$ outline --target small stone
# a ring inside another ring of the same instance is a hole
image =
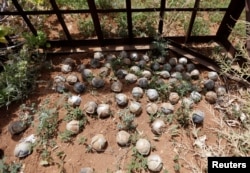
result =
[[[107,77],[110,73],[110,68],[109,68],[105,66],[106,67],[101,67],[99,71],[99,76],[103,77]]]
[[[129,83],[131,84],[136,82],[138,77],[134,74],[130,73],[129,73],[125,76],[125,80]]]
[[[186,66],[187,72],[189,72],[189,73],[195,69],[195,65],[192,63],[188,63]]]
[[[95,52],[93,57],[94,59],[99,61],[102,60],[103,60],[104,56],[102,52]]]
[[[94,169],[89,167],[84,167],[86,168],[81,168],[80,173],[94,173]]]
[[[83,69],[81,73],[82,77],[83,80],[87,80],[93,77],[93,73],[92,70],[88,69]]]
[[[167,115],[168,114],[170,114],[174,112],[174,107],[171,103],[163,102],[160,107],[160,109],[162,112],[163,113]]]
[[[130,70],[131,73],[138,74],[140,71],[141,70],[140,67],[134,65],[134,66],[131,67]]]
[[[143,94],[144,94],[143,89],[139,87],[134,87],[132,90],[132,96],[137,100],[141,98],[142,98]]]
[[[66,64],[62,64],[61,67],[61,71],[64,73],[68,73],[72,71],[72,67],[70,65]]]
[[[161,71],[158,73],[162,78],[167,79],[170,77],[170,73],[168,71],[164,70],[162,71]]]
[[[155,154],[150,155],[147,159],[147,166],[150,171],[155,172],[160,172],[163,166],[162,159],[159,155]]]
[[[77,66],[77,71],[80,72],[81,72],[87,67],[83,64],[81,64]]]
[[[66,81],[71,85],[75,84],[78,80],[77,76],[75,75],[69,75],[68,77],[67,75]]]
[[[173,57],[169,59],[169,63],[171,66],[175,66],[176,65],[178,61],[176,57]]]
[[[193,107],[194,101],[192,99],[188,98],[183,98],[182,102],[185,108],[191,109]]]
[[[104,87],[105,83],[105,80],[99,77],[94,77],[91,82],[92,86],[96,88],[100,88]]]
[[[185,70],[185,69],[183,65],[184,64],[177,64],[174,69],[175,69],[176,72],[181,72]]]
[[[175,72],[170,75],[172,76],[170,77],[175,78],[179,80],[182,79],[182,74],[179,72]]]
[[[123,50],[123,51],[120,52],[119,57],[123,59],[124,58],[128,58],[128,53],[127,52]]]
[[[205,88],[208,90],[213,90],[215,85],[215,82],[213,80],[209,79],[205,81],[204,84]]]
[[[155,115],[158,111],[158,105],[155,103],[148,103],[146,106],[146,112],[150,115]]]
[[[26,122],[22,121],[15,121],[11,123],[10,123],[8,127],[8,131],[12,134],[10,135],[15,135],[19,134],[23,132],[28,128],[28,124]]]
[[[147,70],[143,70],[145,71],[142,71],[142,77],[146,77],[147,79],[151,79],[152,75],[153,74],[149,71]]]
[[[163,65],[163,70],[165,70],[169,72],[172,70],[172,66],[168,63],[167,63]]]
[[[101,63],[100,60],[96,59],[91,59],[90,62],[90,66],[93,68],[100,68],[101,67]]]
[[[208,72],[208,78],[215,81],[218,80],[219,76],[217,72],[211,71],[212,72]]]
[[[156,89],[148,89],[146,93],[150,101],[156,101],[159,97],[159,95]]]
[[[192,121],[197,124],[199,124],[203,123],[205,115],[203,111],[199,110],[195,110],[194,112],[193,110],[192,117]]]
[[[118,79],[122,79],[129,73],[127,71],[123,69],[120,69],[116,71],[116,75]]]
[[[73,89],[76,93],[80,94],[84,92],[85,92],[86,88],[86,86],[82,83],[80,82],[76,82],[73,87]]]
[[[212,91],[208,91],[205,96],[205,100],[211,104],[212,104],[216,103],[217,99],[217,94],[216,93]]]
[[[141,138],[136,142],[136,146],[135,147],[140,154],[145,156],[149,154],[151,149],[151,145],[149,141],[146,139]]]
[[[196,91],[192,91],[190,95],[190,98],[196,103],[200,101],[202,97],[202,95],[198,92]]]
[[[142,55],[142,59],[146,61],[147,63],[150,59],[149,56],[147,54],[143,54],[145,55]]]
[[[66,130],[67,130],[75,134],[78,134],[80,130],[80,122],[76,120],[73,120],[69,122],[66,124]]]
[[[130,140],[130,134],[127,132],[123,130],[122,130],[118,132],[116,138],[117,143],[121,146],[125,146],[128,145],[128,144]]]
[[[26,156],[31,154],[32,150],[32,146],[31,142],[22,142],[18,144],[17,144],[14,150],[14,155],[17,157],[21,158],[26,157]]]
[[[188,61],[186,57],[182,57],[180,58],[179,58],[178,62],[183,65],[186,65]]]
[[[144,60],[140,60],[137,64],[139,67],[143,69],[143,67],[144,69],[146,65],[146,61]]]
[[[112,91],[117,93],[121,92],[123,88],[123,84],[119,81],[114,81],[111,85],[111,89]]]
[[[161,69],[159,68],[161,68],[159,63],[155,61],[156,62],[151,63],[150,66],[153,71],[157,71]]]
[[[177,104],[180,98],[181,97],[177,94],[179,93],[173,92],[172,91],[169,95],[169,102],[172,104]]]
[[[166,57],[162,56],[158,57],[156,61],[161,64],[167,63],[166,62]]]
[[[192,70],[190,74],[192,79],[196,80],[199,79],[200,74],[199,70],[195,69],[193,70]]]
[[[219,86],[216,90],[217,95],[220,96],[224,96],[226,93],[227,92],[225,87],[221,86]]]
[[[71,58],[65,58],[67,59],[63,60],[62,64],[65,64],[70,66],[73,67],[75,66],[75,61]]]
[[[140,59],[139,55],[137,54],[139,53],[133,52],[130,54],[130,59],[133,61],[139,61]]]
[[[127,58],[123,58],[122,60],[123,64],[128,65],[126,66],[130,66],[132,64],[131,59]]]
[[[148,87],[148,79],[144,77],[140,78],[139,78],[137,82],[139,87],[143,88],[144,89]]]

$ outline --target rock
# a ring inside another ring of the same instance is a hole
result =
[[[169,59],[169,63],[171,66],[175,66],[176,65],[178,61],[176,57],[173,57]]]
[[[66,124],[66,130],[67,130],[75,134],[78,134],[80,131],[80,122],[76,120],[73,120],[69,122]]]
[[[103,79],[99,77],[94,77],[91,82],[92,86],[96,88],[100,88],[104,87],[105,83],[104,79]]]
[[[192,117],[192,121],[197,124],[199,124],[203,123],[205,115],[205,113],[203,111],[199,110],[195,110],[194,112],[193,110]]]
[[[75,65],[75,61],[71,58],[67,58],[63,60],[62,64],[68,65],[72,67],[76,66]]]
[[[8,127],[8,131],[12,134],[10,135],[15,135],[19,134],[23,132],[28,128],[28,124],[26,122],[22,121],[15,121],[11,123],[10,123]]]
[[[192,70],[190,74],[192,79],[196,80],[199,79],[200,74],[199,70],[195,69],[193,70]]]
[[[217,72],[211,71],[212,72],[208,72],[208,78],[214,81],[218,80],[219,76]]]
[[[216,88],[216,94],[219,96],[224,96],[227,92],[225,87],[221,86],[220,86]]]
[[[120,69],[115,72],[117,73],[115,73],[118,79],[122,79],[129,73],[127,71],[123,69]]]
[[[111,89],[112,91],[117,93],[121,92],[123,88],[123,84],[119,81],[114,81],[111,85]]]
[[[133,52],[130,54],[130,59],[133,61],[139,61],[140,59],[139,55],[137,54],[139,53]]]
[[[135,66],[130,67],[130,72],[136,74],[138,74],[140,71],[141,70],[140,67],[133,65]]]
[[[163,166],[162,160],[160,156],[156,154],[154,154],[150,155],[147,159],[147,166],[149,170],[153,172],[157,172],[161,171],[161,170]]]
[[[83,69],[81,72],[82,78],[83,80],[87,80],[93,77],[93,73],[91,69]]]
[[[86,88],[86,86],[82,83],[80,82],[76,82],[73,87],[73,89],[76,93],[80,94],[84,92],[85,92]]]
[[[146,92],[146,94],[148,98],[150,101],[154,101],[158,100],[159,96],[159,95],[156,89],[148,89]]]
[[[195,65],[192,63],[188,63],[186,66],[187,72],[189,72],[189,73],[195,69]]]
[[[204,84],[205,88],[208,90],[213,90],[215,85],[215,82],[213,80],[209,79],[205,81]]]
[[[99,76],[103,77],[107,77],[110,73],[110,68],[106,67],[101,67],[99,71]]]
[[[217,94],[216,93],[212,91],[208,91],[205,95],[205,100],[211,104],[212,104],[216,103],[217,99]]]
[[[132,96],[137,100],[141,98],[142,98],[143,94],[144,94],[143,89],[139,87],[134,87],[132,90]]]
[[[177,94],[179,93],[173,92],[172,91],[169,95],[169,102],[174,105],[175,104],[177,104],[180,98],[181,97]]]
[[[186,65],[188,61],[186,57],[183,57],[179,58],[178,62],[180,63],[178,64]]]
[[[190,94],[190,98],[196,103],[200,101],[202,99],[202,95],[200,93],[196,91],[192,91]]]
[[[158,74],[159,74],[162,78],[167,79],[170,77],[170,73],[168,71],[164,70],[157,73]]]
[[[83,167],[85,168],[81,168],[80,173],[94,173],[94,169],[89,167]]]
[[[178,72],[183,72],[185,69],[183,65],[184,64],[177,64],[174,68],[175,71]]]
[[[136,82],[138,77],[134,74],[130,73],[129,73],[125,76],[125,80],[129,83],[131,84]]]
[[[31,154],[32,150],[32,146],[31,142],[22,142],[18,144],[17,144],[14,150],[14,156],[21,158],[25,157]]]
[[[145,77],[141,77],[143,78],[139,78],[137,82],[139,87],[143,88],[144,89],[148,87],[148,79]]]
[[[150,66],[153,71],[157,71],[161,69],[159,68],[161,68],[159,63],[155,61],[156,62],[152,62],[150,65]]]
[[[95,52],[93,58],[96,60],[100,61],[104,59],[104,54],[101,52]]]
[[[130,134],[127,132],[123,130],[122,130],[118,132],[116,138],[117,143],[121,146],[127,146],[129,144],[130,138]]]
[[[167,63],[163,65],[163,70],[165,70],[169,72],[172,70],[172,66],[168,63]]]
[[[90,62],[90,66],[93,68],[100,68],[101,67],[101,63],[100,60],[96,59],[91,59]]]
[[[174,112],[174,107],[171,103],[163,102],[160,107],[161,112],[167,115],[168,114],[170,114]]]
[[[70,65],[66,64],[62,64],[61,67],[61,71],[64,73],[68,73],[72,71],[72,67]]]
[[[72,85],[76,83],[78,80],[77,76],[76,75],[72,75],[72,74],[68,76],[67,76],[66,80],[68,83],[68,84]]]
[[[141,138],[136,142],[136,146],[135,147],[140,154],[145,156],[149,154],[151,149],[151,145],[149,141],[147,139]]]
[[[158,105],[155,103],[148,103],[146,106],[146,112],[150,115],[155,115],[158,111]]]

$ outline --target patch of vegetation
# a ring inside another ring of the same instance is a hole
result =
[[[147,159],[137,151],[135,147],[132,149],[133,155],[132,153],[132,157],[128,165],[127,164],[127,168],[128,172],[134,173],[135,172],[139,172],[147,170]]]
[[[1,159],[0,162],[0,172],[3,173],[19,173],[21,171],[22,165],[21,163],[11,162],[13,163],[8,164],[4,162],[4,159]]]
[[[136,129],[137,125],[134,123],[135,115],[131,113],[130,112],[128,109],[124,109],[126,110],[123,110],[119,112],[118,113],[119,117],[121,121],[120,125],[119,123],[118,125],[118,129],[121,130],[132,131],[133,133]]]
[[[95,31],[93,22],[91,17],[89,15],[88,17],[84,19],[80,18],[78,21],[77,25],[80,32],[85,38],[87,38],[95,36]]]

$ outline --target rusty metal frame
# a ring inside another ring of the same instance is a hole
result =
[[[133,34],[133,30],[132,15],[135,12],[159,12],[159,17],[158,30],[159,34],[162,34],[164,23],[164,16],[165,12],[174,12],[178,11],[187,12],[192,12],[192,13],[188,29],[186,35],[181,36],[165,37],[165,39],[169,39],[176,43],[180,44],[187,43],[206,43],[210,41],[214,41],[219,43],[224,46],[227,50],[233,54],[236,50],[228,40],[228,37],[232,31],[228,28],[233,28],[237,20],[246,6],[247,12],[249,14],[249,0],[241,1],[236,0],[232,0],[227,8],[200,8],[199,6],[200,0],[196,0],[193,8],[170,8],[166,7],[166,0],[160,0],[160,7],[156,8],[131,8],[131,0],[125,0],[126,8],[118,9],[97,9],[96,5],[94,0],[87,0],[88,5],[90,9],[67,10],[59,9],[57,5],[56,0],[49,0],[52,7],[52,10],[36,11],[24,11],[20,5],[17,0],[12,0],[13,5],[16,7],[17,11],[4,11],[0,12],[0,15],[16,15],[21,16],[26,23],[31,32],[35,35],[37,35],[36,29],[31,22],[27,16],[30,15],[41,15],[54,14],[57,16],[58,20],[62,27],[66,40],[49,40],[52,47],[77,46],[91,45],[92,46],[102,46],[130,44],[150,44],[154,38],[150,37],[142,38],[135,38]],[[97,37],[96,39],[77,40],[73,39],[67,27],[63,18],[63,14],[76,14],[79,13],[90,13],[94,24],[95,30]],[[127,26],[128,38],[104,38],[102,31],[98,14],[111,13],[117,13],[119,12],[123,12],[127,14]],[[205,11],[209,12],[216,11],[226,12],[220,26],[216,34],[217,35],[197,36],[192,36],[191,34],[197,11],[198,12],[202,12]],[[248,42],[248,48],[250,47]]]

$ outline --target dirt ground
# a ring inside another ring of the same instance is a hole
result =
[[[116,105],[114,98],[114,94],[110,89],[110,83],[109,78],[105,79],[106,83],[104,88],[99,89],[95,91],[87,91],[81,95],[82,100],[80,108],[88,101],[95,101],[98,103],[108,102],[114,115],[105,119],[98,119],[91,117],[87,117],[89,123],[85,127],[83,131],[76,136],[72,138],[72,142],[68,143],[63,143],[59,137],[55,138],[56,146],[52,151],[52,156],[54,164],[47,166],[41,166],[39,154],[34,147],[32,154],[24,158],[20,159],[14,156],[13,151],[19,140],[32,134],[36,134],[36,129],[38,121],[38,115],[34,113],[34,120],[31,126],[24,132],[18,135],[12,136],[8,130],[8,126],[11,122],[19,119],[20,110],[20,106],[23,102],[27,105],[35,104],[37,108],[47,100],[52,105],[61,99],[63,95],[52,90],[51,84],[54,76],[59,75],[68,76],[69,74],[62,74],[60,66],[64,58],[71,57],[78,63],[88,64],[93,55],[87,54],[76,54],[74,55],[58,55],[54,57],[47,57],[52,63],[54,67],[50,70],[44,68],[38,80],[36,90],[29,95],[31,96],[22,102],[12,104],[7,108],[0,108],[0,116],[0,147],[4,152],[4,158],[7,163],[16,162],[22,163],[24,173],[55,173],[62,172],[62,168],[68,173],[79,173],[82,167],[93,167],[96,173],[110,172],[114,172],[120,169],[126,171],[131,160],[133,145],[126,147],[120,147],[116,141],[116,135],[118,131],[118,125],[120,120],[117,114],[121,108]],[[136,117],[134,121],[138,125],[137,130],[140,136],[148,139],[154,148],[151,153],[159,154],[163,161],[163,168],[161,172],[169,172],[171,173],[178,172],[176,166],[180,166],[179,172],[187,173],[192,172],[205,172],[207,166],[206,160],[206,156],[202,156],[198,148],[194,145],[195,139],[192,134],[192,130],[199,128],[192,125],[186,129],[180,128],[176,137],[171,137],[171,130],[177,124],[168,124],[166,130],[161,136],[157,137],[152,133],[150,125],[150,119],[145,109],[147,103],[150,102],[144,93],[143,98],[139,100],[143,106],[142,114]],[[207,139],[206,142],[207,146],[214,146],[218,141],[217,136],[211,129],[216,128],[220,125],[214,121],[220,120],[220,114],[212,105],[205,101],[204,97],[199,103],[195,105],[193,109],[199,109],[205,112],[205,119],[203,125],[200,127],[199,136],[206,135]],[[91,138],[98,133],[104,134],[108,142],[108,145],[104,152],[100,153],[94,152],[86,152],[86,146],[79,144],[79,140],[82,136],[87,139],[86,143],[90,144]],[[131,90],[137,84],[127,84],[123,81],[124,87],[122,93],[124,93],[132,100]],[[59,109],[59,120],[63,120],[66,114],[66,111],[62,104]],[[58,133],[65,131],[66,121],[59,121],[59,126]],[[206,77],[208,70],[198,65],[201,70],[201,76]],[[71,74],[76,74],[79,80],[82,81],[81,74],[74,68]],[[65,153],[63,161],[55,154],[62,151]],[[174,106],[176,111],[180,105],[180,102]],[[99,69],[92,69],[96,75]],[[222,84],[220,80],[216,82]],[[156,104],[160,105],[160,100]],[[175,159],[178,155],[179,159]]]

